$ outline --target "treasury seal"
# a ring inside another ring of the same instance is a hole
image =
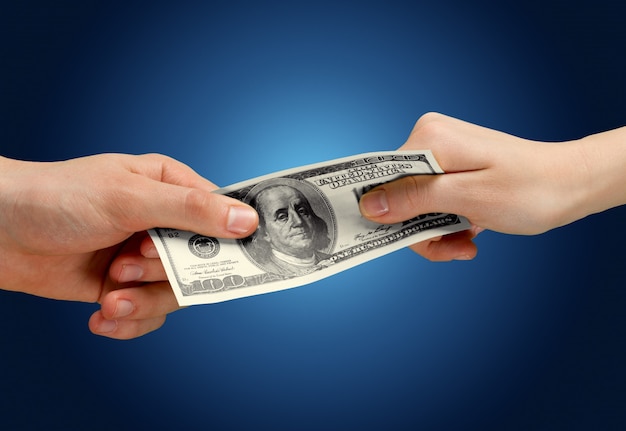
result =
[[[207,259],[214,258],[219,252],[220,248],[219,243],[216,238],[199,235],[194,235],[189,239],[188,246],[191,253],[200,258]]]

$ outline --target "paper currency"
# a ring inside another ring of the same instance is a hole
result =
[[[391,151],[358,155],[283,171],[242,182],[216,191],[247,203],[256,208],[260,219],[259,227],[253,235],[242,240],[220,239],[168,228],[156,228],[150,232],[180,306],[217,302],[281,290],[311,283],[417,242],[470,228],[468,221],[456,215],[439,213],[427,214],[396,224],[377,224],[362,218],[358,206],[360,196],[377,185],[405,176],[443,173],[430,151]]]

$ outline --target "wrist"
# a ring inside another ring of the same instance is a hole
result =
[[[12,197],[16,191],[16,186],[15,181],[16,173],[20,164],[25,163],[20,161],[0,156],[0,237],[0,241],[10,226],[6,225],[9,212],[9,207]]]
[[[577,161],[570,175],[575,182],[574,186],[578,191],[572,212],[577,215],[576,220],[626,203],[626,126],[622,128],[588,136],[569,143],[577,157]]]
[[[9,207],[8,203],[10,199],[9,194],[13,188],[13,185],[9,183],[14,172],[13,164],[17,161],[1,156],[0,157],[0,289],[7,290],[15,290],[15,274],[12,265],[12,256],[8,249],[9,248],[8,233],[10,228],[8,219]]]
[[[21,222],[24,222],[24,212],[19,212],[19,205],[25,203],[29,203],[29,199],[24,196],[24,188],[25,182],[23,173],[27,167],[31,162],[16,160],[0,156],[0,249],[8,250],[15,249],[15,236],[20,234],[22,227],[17,225]]]

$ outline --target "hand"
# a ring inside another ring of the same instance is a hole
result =
[[[626,127],[575,141],[556,143],[530,141],[431,112],[423,116],[416,124],[407,141],[400,149],[430,149],[446,174],[434,176],[411,176],[379,186],[363,196],[360,203],[361,212],[365,217],[380,223],[395,223],[424,213],[439,212],[459,214],[467,217],[474,226],[472,230],[417,244],[411,248],[431,260],[470,259],[476,255],[476,248],[472,241],[473,237],[484,228],[511,234],[538,234],[579,219],[585,216],[626,202],[625,186]]]
[[[161,155],[145,155],[139,156],[108,154],[50,163],[33,163],[0,158],[0,288],[51,298],[102,303],[102,307],[91,317],[89,325],[92,332],[114,338],[130,338],[139,336],[160,327],[168,313],[178,308],[174,295],[167,283],[159,259],[150,259],[150,265],[124,265],[125,260],[143,251],[148,258],[155,256],[144,230],[158,226],[189,230],[211,236],[226,238],[246,237],[256,229],[258,217],[254,210],[241,202],[212,192],[217,187],[179,162]]]

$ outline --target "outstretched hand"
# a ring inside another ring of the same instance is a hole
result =
[[[161,326],[167,314],[178,308],[174,295],[165,279],[163,270],[145,230],[160,226],[194,231],[205,235],[226,238],[246,237],[256,229],[258,217],[254,210],[241,202],[212,192],[216,187],[185,165],[165,156],[107,154],[49,163],[26,162],[0,158],[0,275],[0,288],[28,293],[49,298],[101,303],[101,309],[92,315],[88,326],[94,333],[122,339],[140,336]]]
[[[424,213],[439,212],[459,214],[467,217],[474,226],[472,230],[442,237],[411,246],[416,252],[432,260],[471,259],[477,254],[472,238],[484,228],[510,234],[538,234],[574,221],[592,213],[625,203],[623,162],[626,157],[626,128],[618,129],[578,140],[559,143],[550,143],[527,140],[439,114],[431,113],[423,116],[417,123],[401,150],[430,149],[446,174],[433,176],[410,176],[379,186],[363,196],[360,203],[361,212],[366,217],[378,223],[396,223]]]

